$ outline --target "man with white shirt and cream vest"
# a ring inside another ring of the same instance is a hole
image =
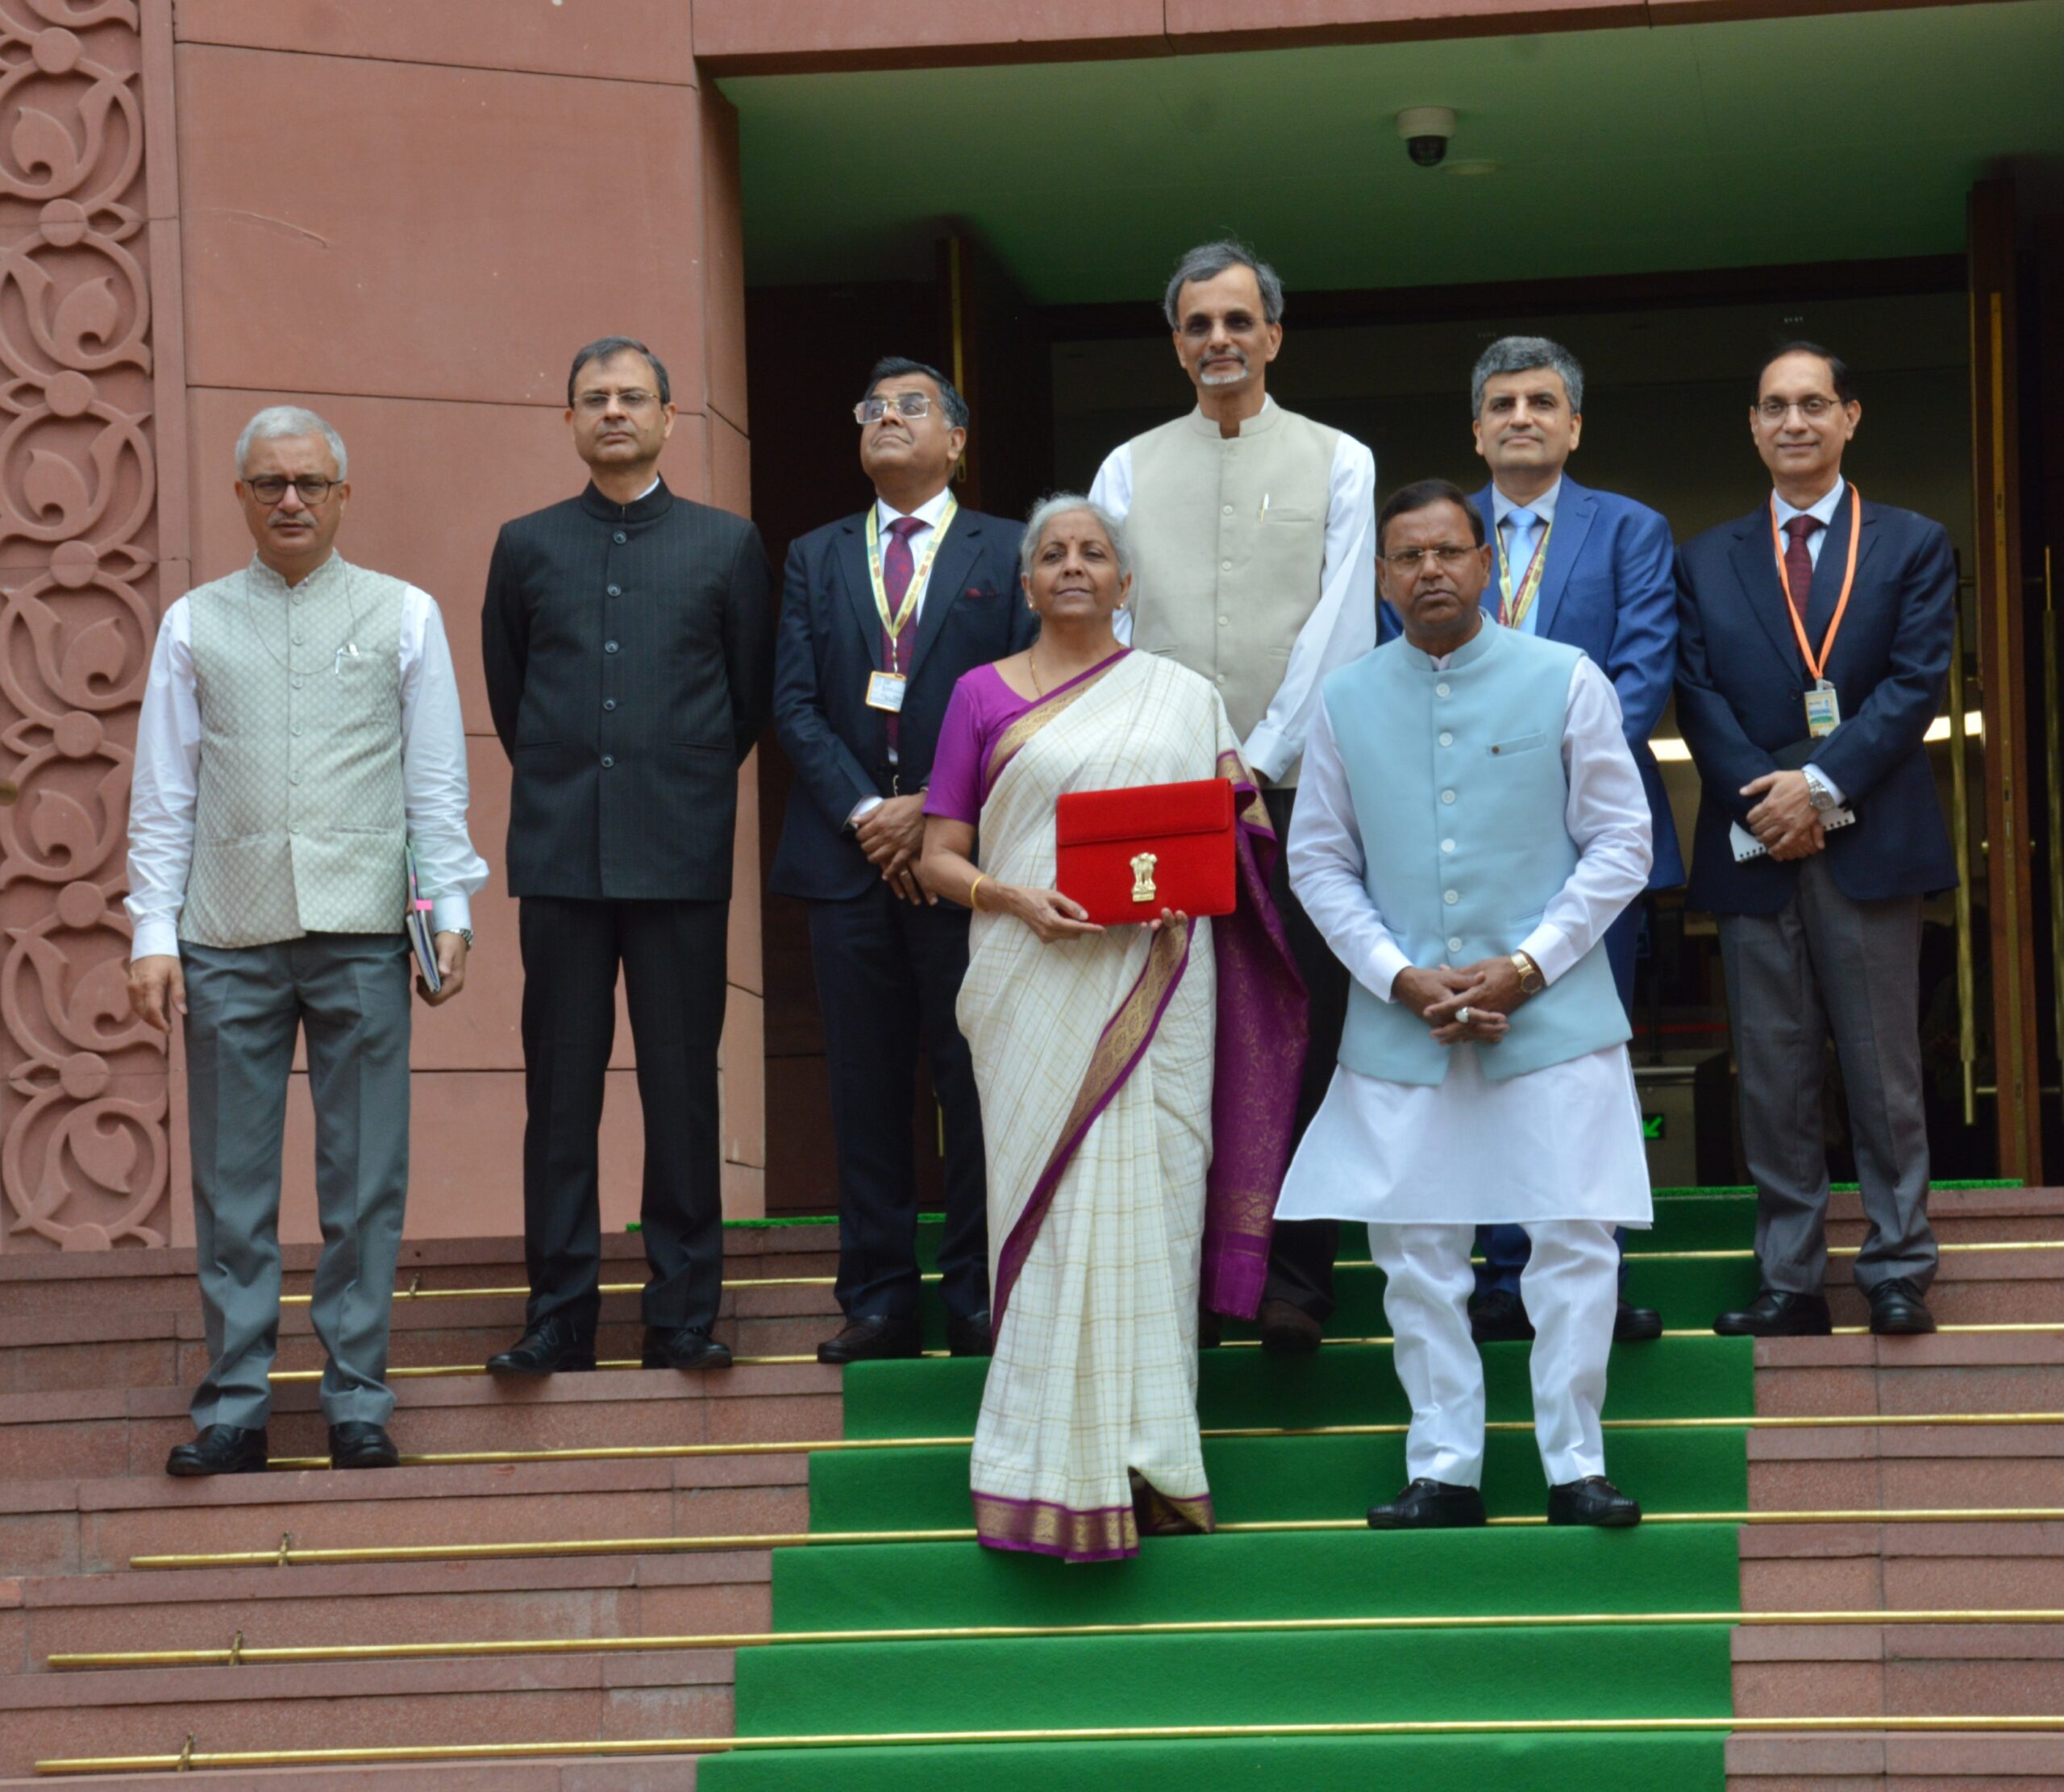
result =
[[[239,438],[237,493],[257,551],[248,567],[177,601],[160,627],[140,719],[130,817],[131,1006],[140,1021],[161,1032],[184,1017],[198,1274],[210,1365],[191,1404],[198,1437],[172,1450],[167,1472],[183,1477],[264,1471],[281,1280],[277,1227],[285,1104],[298,1033],[305,1029],[316,1130],[316,1185],[324,1245],[314,1283],[310,1320],[328,1357],[319,1391],[334,1468],[390,1467],[399,1459],[386,1428],[395,1400],[385,1382],[389,1316],[408,1177],[410,853],[431,910],[439,989],[417,988],[435,1006],[462,988],[471,938],[468,899],[489,875],[466,834],[467,771],[460,696],[438,607],[421,589],[347,563],[333,547],[350,496],[346,447],[335,430],[313,412],[284,405],[260,411]]]
[[[1179,361],[1197,391],[1195,410],[1120,446],[1104,462],[1089,496],[1125,522],[1139,572],[1118,630],[1136,648],[1167,655],[1214,683],[1259,780],[1278,838],[1288,840],[1300,759],[1325,676],[1375,645],[1375,459],[1364,443],[1279,405],[1265,392],[1267,370],[1282,347],[1283,287],[1275,271],[1242,244],[1228,240],[1201,245],[1180,258],[1163,301]],[[1323,1220],[1278,1224],[1259,1316],[1263,1348],[1290,1353],[1316,1349],[1330,1311],[1337,1224]],[[1348,979],[1292,893],[1280,856],[1271,888],[1310,1000],[1309,1046],[1296,1121],[1300,1137],[1325,1096],[1345,1017]]]

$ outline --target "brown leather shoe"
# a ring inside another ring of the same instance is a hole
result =
[[[819,1362],[838,1365],[861,1361],[916,1358],[922,1354],[922,1328],[916,1317],[863,1316],[850,1320],[837,1335],[818,1346],[817,1355]]]

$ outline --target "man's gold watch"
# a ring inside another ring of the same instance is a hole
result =
[[[1524,994],[1530,996],[1541,992],[1545,987],[1545,980],[1537,965],[1525,951],[1518,951],[1511,955],[1511,962],[1518,975],[1521,990]]]

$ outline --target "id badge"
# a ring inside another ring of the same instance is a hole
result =
[[[1804,693],[1805,713],[1810,736],[1816,738],[1823,738],[1834,732],[1841,720],[1837,692],[1830,682],[1822,678]]]
[[[877,671],[870,674],[865,700],[868,706],[893,713],[899,713],[903,706],[908,683],[907,676],[900,673]]]

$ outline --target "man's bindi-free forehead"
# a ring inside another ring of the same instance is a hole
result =
[[[253,441],[247,451],[241,476],[246,479],[264,475],[293,477],[302,474],[335,481],[339,476],[336,460],[326,440],[318,434],[264,437]]]
[[[1236,264],[1207,280],[1186,282],[1178,293],[1178,311],[1186,325],[1194,319],[1210,319],[1238,313],[1258,322],[1263,318],[1263,303],[1258,279],[1252,268]]]
[[[576,397],[592,390],[624,391],[638,390],[657,393],[657,374],[646,357],[632,350],[620,350],[611,355],[591,360],[583,366],[575,384]]]
[[[906,393],[915,393],[928,398],[935,408],[943,409],[943,397],[935,383],[929,376],[918,373],[902,373],[883,376],[870,389],[869,397],[892,398]]]
[[[1485,382],[1484,405],[1487,409],[1496,408],[1501,401],[1508,405],[1521,395],[1537,408],[1547,402],[1559,409],[1567,405],[1567,388],[1560,373],[1552,368],[1544,367],[1491,376]]]
[[[1393,516],[1384,526],[1380,552],[1408,546],[1425,547],[1450,544],[1475,547],[1475,533],[1465,513],[1452,501],[1445,499]]]
[[[1821,356],[1796,352],[1781,357],[1765,370],[1758,389],[1758,398],[1777,396],[1796,399],[1816,395],[1834,401],[1837,397],[1831,368]]]

